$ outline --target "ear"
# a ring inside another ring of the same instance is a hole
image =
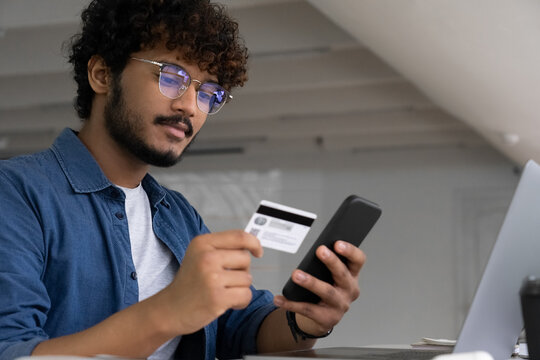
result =
[[[88,78],[90,85],[96,94],[103,94],[108,93],[111,79],[110,71],[102,57],[97,55],[93,55],[90,59],[87,66]]]

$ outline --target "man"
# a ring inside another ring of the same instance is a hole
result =
[[[79,355],[111,354],[135,358],[234,358],[249,353],[313,347],[316,338],[328,335],[360,293],[357,278],[365,258],[361,250],[339,241],[334,250],[349,260],[347,266],[327,248],[319,248],[317,254],[333,273],[335,285],[326,284],[296,269],[292,279],[321,297],[320,304],[296,303],[251,287],[250,256],[263,256],[258,239],[240,230],[210,234],[199,215],[181,194],[162,187],[147,173],[150,165],[169,166],[175,164],[211,114],[217,112],[231,98],[229,91],[245,82],[247,51],[238,39],[237,24],[226,15],[223,8],[203,0],[94,0],[82,14],[83,29],[73,40],[70,58],[78,87],[76,109],[84,124],[78,133],[66,128],[47,151],[1,162],[0,171],[0,360],[26,355],[66,354]]]

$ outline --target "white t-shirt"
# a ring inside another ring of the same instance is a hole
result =
[[[152,220],[150,203],[146,193],[141,185],[133,189],[120,187],[126,195],[125,208],[128,224],[132,255],[136,271],[139,291],[139,302],[160,291],[171,283],[179,268],[179,264],[173,254],[165,244],[155,236],[152,226]],[[182,337],[178,336],[167,342],[157,349],[148,359],[171,359]]]

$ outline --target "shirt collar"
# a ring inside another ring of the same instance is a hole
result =
[[[87,193],[100,191],[113,185],[105,175],[96,161],[85,145],[81,142],[76,133],[71,129],[67,128],[62,131],[53,144],[51,148],[57,159],[67,179],[76,193]],[[165,194],[165,190],[157,182],[154,178],[147,174],[143,179],[142,184],[149,197],[151,204],[155,206],[164,200]]]
[[[77,136],[76,132],[68,128],[62,131],[53,144],[51,148],[57,159],[64,173],[71,185],[74,191],[78,193],[86,193],[100,191],[112,185],[111,183],[103,173],[100,167],[84,144],[80,140]]]

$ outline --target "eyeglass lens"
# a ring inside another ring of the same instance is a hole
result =
[[[186,91],[189,86],[191,81],[190,76],[185,70],[177,66],[165,64],[160,70],[159,87],[160,90],[163,95],[172,99],[178,98]],[[227,100],[227,93],[225,89],[218,84],[208,82],[201,84],[197,92],[197,104],[200,110],[208,114],[214,114],[220,110]]]

